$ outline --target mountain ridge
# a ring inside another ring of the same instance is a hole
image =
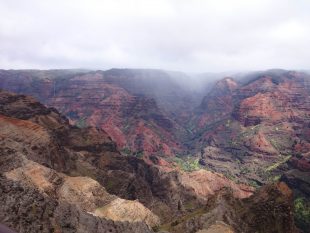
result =
[[[150,226],[154,229],[163,229],[168,226],[172,232],[180,232],[180,225],[185,233],[209,228],[218,220],[222,219],[221,214],[212,217],[208,215],[210,203],[216,208],[216,202],[211,201],[210,197],[222,194],[226,197],[239,203],[240,198],[246,198],[244,203],[256,203],[247,198],[253,193],[253,189],[244,185],[237,184],[218,174],[201,170],[193,173],[181,172],[177,170],[167,170],[160,166],[148,164],[143,160],[132,156],[123,156],[118,152],[114,142],[108,136],[105,132],[95,128],[80,128],[70,125],[68,120],[59,114],[56,109],[47,108],[32,98],[0,91],[0,135],[2,139],[0,143],[0,181],[0,209],[0,221],[10,227],[20,232],[47,232],[52,231],[73,232],[153,232]],[[280,191],[288,189],[283,183],[270,189],[280,190],[277,196],[279,200],[270,205],[281,206],[286,209],[292,205],[290,191]],[[289,232],[294,232],[292,215],[285,214],[278,217],[279,227]],[[250,227],[249,221],[241,226],[234,225],[239,217],[237,207],[233,212],[229,210],[232,227],[237,233]],[[193,228],[187,224],[187,220],[197,221],[197,216],[201,216],[209,223],[205,225],[197,225]],[[284,218],[289,225],[280,225]],[[199,215],[192,215],[192,211],[199,211]],[[225,208],[225,212],[231,208],[229,203]],[[261,194],[254,194],[258,199]],[[251,211],[245,207],[243,211]],[[204,205],[206,209],[199,209]],[[267,193],[272,191],[260,191]],[[129,210],[130,215],[126,214]]]
[[[58,116],[56,123],[49,115],[56,116],[59,112],[52,108],[48,110],[34,100],[19,100],[11,96],[1,111],[29,120],[34,114],[37,123],[43,127],[57,131],[56,126],[61,121],[76,125],[68,131],[62,130],[53,136],[61,140],[60,146],[52,146],[49,153],[69,155],[67,149],[63,150],[62,146],[72,150],[99,153],[103,150],[108,150],[110,155],[99,160],[92,156],[86,161],[79,159],[72,165],[59,156],[43,164],[50,167],[56,164],[61,171],[76,175],[90,175],[107,189],[109,193],[131,200],[137,199],[158,216],[163,215],[165,223],[171,221],[184,205],[198,195],[201,200],[210,195],[215,195],[223,186],[232,188],[244,197],[251,191],[248,187],[233,183],[242,183],[249,184],[255,188],[280,180],[285,182],[293,189],[294,198],[309,198],[309,148],[310,90],[308,74],[294,71],[272,70],[237,77],[231,76],[218,81],[205,95],[195,99],[195,93],[185,92],[176,82],[166,82],[167,74],[161,71],[138,70],[116,70],[81,73],[64,72],[63,76],[59,70],[54,75],[52,70],[47,78],[42,71],[32,76],[30,71],[25,73],[14,71],[13,76],[5,71],[0,72],[0,88],[27,94],[36,94],[46,105],[54,107],[67,116],[68,120]],[[162,189],[159,184],[166,183],[165,178],[173,183],[181,195],[173,196],[168,193],[174,189],[169,185]],[[157,78],[158,72],[161,76],[155,85],[145,80]],[[149,205],[155,197],[158,209]],[[24,107],[30,102],[34,106],[34,111]],[[171,95],[158,96],[163,85],[163,92]],[[8,122],[7,118],[1,117],[2,122]],[[94,136],[98,138],[98,144],[94,143]],[[37,116],[44,113],[47,117]],[[100,144],[100,140],[109,142]],[[13,103],[11,109],[6,107]],[[162,203],[161,198],[168,201]],[[38,159],[35,154],[29,154]],[[38,162],[47,159],[43,157]],[[207,191],[211,186],[213,191]],[[177,100],[176,105],[170,107]],[[121,172],[119,166],[123,167]]]

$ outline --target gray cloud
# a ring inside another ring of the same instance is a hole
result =
[[[310,57],[310,3],[306,0],[237,0],[233,1],[229,0],[194,0],[190,1],[180,0],[56,0],[30,0],[26,1],[10,0],[0,0],[0,68],[80,68],[103,69],[114,67],[159,68],[193,72],[261,69],[276,68],[299,69],[310,69],[309,61]]]

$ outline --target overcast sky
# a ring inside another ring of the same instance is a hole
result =
[[[75,0],[0,0],[0,68],[8,69],[33,68],[77,68],[106,69],[114,67],[123,68],[158,68],[191,72],[212,72],[267,69],[272,68],[301,69],[310,69],[310,0],[236,0],[152,0],[87,0],[83,1]]]

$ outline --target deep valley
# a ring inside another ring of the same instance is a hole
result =
[[[196,75],[159,70],[137,69],[113,69],[105,71],[71,70],[0,70],[0,222],[19,232],[171,232],[182,233],[243,232],[286,233],[309,232],[310,225],[310,74],[301,71],[271,70],[221,76],[200,75],[198,83],[187,81],[197,79]]]

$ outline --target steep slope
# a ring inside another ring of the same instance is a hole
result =
[[[173,132],[180,130],[178,125],[166,116],[158,107],[155,101],[147,97],[133,95],[121,87],[107,83],[100,74],[92,74],[73,78],[67,81],[67,84],[59,89],[56,96],[48,100],[48,104],[55,107],[68,116],[72,121],[82,128],[88,125],[95,126],[104,129],[124,152],[128,154],[134,153],[142,157],[143,155],[147,156],[152,154],[165,155],[171,155],[180,148],[177,143]]]
[[[196,144],[196,148],[203,147],[201,154],[201,163],[217,171],[225,173],[233,179],[244,179],[257,184],[261,184],[271,179],[275,179],[285,171],[279,169],[281,164],[291,161],[308,170],[308,157],[305,153],[309,145],[310,101],[309,97],[310,91],[309,84],[310,76],[304,73],[285,71],[270,71],[253,75],[237,82],[230,78],[219,81],[212,91],[205,98],[198,110],[199,114],[194,120],[197,129],[193,140]]]
[[[227,190],[223,190],[208,200],[207,205],[201,207],[201,208],[185,218],[181,218],[163,226],[162,229],[167,230],[172,233],[195,232],[198,233],[226,233],[257,232],[262,233],[281,232],[285,233],[292,232],[298,232],[294,225],[292,207],[292,200],[293,196],[291,190],[283,183],[279,183],[275,184],[270,184],[257,191],[254,195],[247,199],[239,200],[231,198],[231,193]]]
[[[75,128],[69,125],[67,120],[59,115],[54,109],[48,109],[32,99],[0,91],[0,135],[1,141],[0,145],[1,199],[1,210],[0,221],[20,232],[47,232],[51,231],[74,232],[97,232],[99,228],[104,231],[145,232],[152,231],[144,222],[151,226],[159,224],[159,218],[140,203],[134,204],[140,206],[139,216],[130,219],[132,224],[128,223],[128,218],[121,217],[115,222],[106,219],[112,219],[109,215],[100,215],[101,219],[94,217],[96,209],[104,207],[113,201],[122,199],[107,193],[101,185],[93,179],[85,177],[70,177],[60,172],[69,172],[76,169],[74,159],[79,153],[76,148],[87,150],[89,145],[85,145],[80,132],[74,132]],[[91,150],[109,153],[118,153],[115,149],[115,145],[104,132],[99,133],[90,129],[84,129],[84,136],[92,135],[97,137],[92,138]],[[119,204],[119,210],[126,210],[128,203]],[[74,211],[74,215],[67,211]]]
[[[207,78],[199,81],[199,85],[194,83],[196,78],[192,77],[180,72],[165,71],[161,70],[141,69],[113,69],[102,72],[105,80],[110,83],[121,87],[125,89],[129,92],[136,95],[141,95],[149,97],[155,100],[159,107],[165,111],[168,115],[176,121],[182,124],[190,117],[190,114],[195,107],[198,106],[203,96],[205,90],[209,83]]]
[[[0,91],[0,211],[0,222],[20,232],[152,232],[151,225],[154,230],[169,228],[172,232],[193,232],[201,230],[211,230],[219,226],[218,221],[224,222],[228,228],[236,232],[252,232],[257,226],[251,223],[259,222],[259,232],[294,232],[290,209],[290,190],[283,184],[272,185],[251,197],[253,189],[245,185],[235,183],[223,176],[209,171],[181,172],[177,169],[149,164],[137,157],[121,155],[117,150],[116,145],[104,131],[98,128],[84,127],[80,128],[70,125],[68,120],[52,108],[47,108],[32,98]],[[224,196],[232,203],[223,208],[221,203],[226,201],[213,202],[220,196]],[[265,215],[271,222],[260,218]],[[239,218],[244,219],[243,224],[239,224]],[[240,216],[240,207],[244,215]],[[244,201],[239,200],[246,197]]]
[[[0,178],[0,190],[1,194],[0,199],[0,210],[1,208],[0,216],[1,222],[20,233],[41,232],[63,232],[67,233],[72,232],[126,232],[130,233],[135,232],[139,232],[143,233],[148,232],[152,232],[147,225],[140,222],[135,223],[123,222],[116,222],[102,218],[94,217],[94,216],[83,211],[79,207],[63,202],[59,202],[52,198],[41,193],[36,190],[22,184],[6,178],[1,175]]]
[[[53,106],[68,117],[71,122],[81,128],[92,126],[102,129],[115,141],[122,154],[142,157],[149,163],[153,163],[165,166],[170,170],[173,166],[168,163],[174,155],[195,155],[200,156],[200,164],[212,170],[220,172],[233,179],[259,185],[271,179],[275,179],[284,172],[274,168],[290,159],[300,161],[303,167],[308,167],[308,158],[305,153],[309,147],[308,137],[309,109],[309,93],[308,74],[276,70],[251,74],[240,81],[236,81],[232,78],[226,78],[218,82],[204,98],[199,107],[192,112],[199,98],[188,100],[196,94],[185,88],[183,82],[175,82],[175,77],[168,72],[153,70],[114,69],[106,71],[87,72],[83,71],[19,71],[0,71],[0,86],[20,92],[30,93],[36,96],[49,106]],[[297,158],[294,154],[303,154],[303,159]],[[184,75],[178,74],[182,80]]]
[[[253,192],[249,187],[238,185],[217,174],[203,172],[197,176],[147,164],[144,160],[129,156],[123,156],[117,151],[116,146],[104,131],[88,127],[81,129],[75,126],[71,126],[66,118],[62,117],[55,109],[47,108],[32,98],[1,91],[0,96],[0,170],[4,187],[0,190],[10,196],[4,195],[1,200],[2,210],[14,215],[14,202],[8,200],[9,196],[16,197],[12,194],[17,192],[16,196],[25,195],[16,205],[21,205],[31,209],[32,195],[41,202],[39,212],[33,211],[33,219],[39,214],[42,222],[39,226],[45,231],[58,227],[65,231],[66,225],[63,221],[72,221],[68,230],[78,232],[90,227],[89,233],[97,230],[88,225],[87,221],[74,224],[74,221],[83,221],[74,219],[76,215],[62,210],[62,206],[66,206],[67,210],[77,211],[91,222],[106,221],[110,219],[114,221],[113,226],[116,232],[123,232],[119,229],[127,227],[128,232],[146,232],[150,231],[147,225],[155,226],[181,214],[187,214],[190,210],[184,207],[190,204],[191,208],[196,208],[207,200],[208,196],[212,195],[224,187],[232,188],[235,198],[241,198],[248,197]],[[28,232],[38,225],[27,225],[27,217],[17,213],[17,217],[6,215],[0,217],[2,222],[17,230]],[[198,190],[200,185],[205,186],[205,191]],[[69,220],[62,214],[69,214]],[[45,210],[50,213],[41,215]],[[95,225],[102,228],[99,222]],[[97,218],[92,216],[99,216],[101,220]],[[128,225],[128,221],[134,223]],[[213,183],[209,184],[210,179]]]
[[[113,70],[104,72],[101,71],[84,73],[72,72],[67,71],[60,75],[58,71],[0,71],[0,88],[2,88],[20,93],[33,95],[48,106],[55,107],[62,113],[66,115],[72,122],[82,128],[86,126],[94,126],[105,130],[117,144],[124,154],[134,154],[140,157],[145,157],[149,162],[149,155],[166,156],[171,156],[184,149],[180,143],[178,138],[185,133],[183,127],[172,118],[172,114],[162,109],[170,109],[166,106],[178,106],[187,101],[179,100],[180,93],[183,93],[167,74],[161,71],[122,71]],[[149,76],[158,78],[155,84],[146,78]],[[160,98],[161,95],[154,95],[160,90],[164,97]],[[175,100],[180,102],[176,105],[170,103]],[[168,90],[172,91],[169,96]],[[160,107],[156,103],[160,102]]]
[[[228,114],[233,110],[233,100],[232,95],[233,91],[237,88],[238,84],[231,78],[226,78],[214,84],[215,85],[208,94],[208,95],[204,97],[199,108],[197,110],[201,115],[199,122],[199,126],[203,126],[208,123],[209,124],[220,119],[224,117]]]
[[[90,72],[85,70],[0,70],[0,88],[6,90],[13,91],[11,92],[23,94],[36,97],[40,102],[44,102],[46,99],[51,97],[54,93],[58,86],[57,86],[60,82],[56,83],[51,80],[55,79],[59,80],[63,80],[71,78],[77,75],[81,75],[85,73]]]

